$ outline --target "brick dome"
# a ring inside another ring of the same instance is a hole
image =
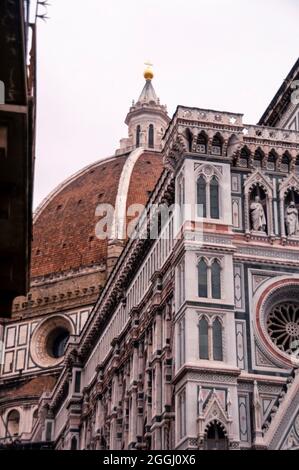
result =
[[[126,191],[126,206],[136,203],[145,205],[151,192],[154,188],[163,168],[161,153],[137,150],[126,155],[113,157],[99,161],[87,167],[61,184],[41,205],[36,211],[33,230],[31,273],[32,278],[39,277],[103,263],[106,264],[108,240],[99,240],[95,235],[95,227],[99,218],[94,214],[98,204],[103,203],[111,204],[115,208],[119,192]],[[132,162],[132,155],[135,151],[135,156]]]

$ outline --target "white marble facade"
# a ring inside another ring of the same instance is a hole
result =
[[[136,125],[147,128],[154,119],[160,134],[155,136],[154,151],[162,151],[165,170],[149,199],[148,208],[165,203],[173,207],[156,240],[129,240],[97,303],[88,310],[83,323],[89,318],[85,328],[77,323],[82,311],[68,312],[68,319],[73,325],[65,356],[60,362],[56,385],[50,394],[42,394],[39,401],[30,405],[12,401],[10,405],[1,404],[0,438],[8,439],[3,423],[9,423],[24,442],[50,441],[58,449],[239,449],[258,448],[263,449],[298,448],[299,392],[298,357],[299,341],[299,236],[289,232],[286,211],[289,206],[299,208],[299,183],[296,174],[299,156],[299,133],[291,124],[286,132],[263,126],[244,126],[242,115],[179,106],[170,122],[160,114],[160,104],[155,98],[143,114],[142,96],[128,114],[129,138],[122,142],[122,149],[136,146]],[[38,320],[12,322],[4,328],[5,358],[0,378],[18,375],[18,355],[23,348],[26,358],[35,338],[33,328],[42,328]],[[263,213],[261,225],[252,222],[252,205],[258,203]],[[143,220],[141,228],[151,227],[153,213]],[[141,134],[139,144],[147,146],[148,136]],[[45,373],[41,369],[35,364],[35,374]],[[19,413],[19,422],[15,415],[8,416],[14,410]],[[147,98],[153,91],[145,90]],[[136,269],[136,259],[142,261]]]

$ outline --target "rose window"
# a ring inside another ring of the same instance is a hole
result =
[[[267,330],[270,337],[274,344],[282,351],[289,354],[295,353],[299,346],[299,304],[292,302],[281,302],[272,308],[267,319]]]

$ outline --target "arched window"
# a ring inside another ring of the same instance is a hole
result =
[[[241,149],[239,163],[240,167],[246,168],[249,166],[250,152],[250,151],[246,146]]]
[[[207,273],[208,273],[207,266],[206,262],[202,258],[198,264],[198,293],[199,297],[206,297],[208,296],[208,292]]]
[[[197,213],[199,217],[206,217],[206,181],[204,177],[200,176],[197,181]]]
[[[193,136],[189,128],[187,128],[186,131],[186,136],[188,143],[188,148],[189,152],[192,152],[192,146]]]
[[[219,186],[217,178],[213,176],[210,182],[210,217],[213,218],[218,219],[219,217]]]
[[[290,170],[290,164],[291,160],[290,156],[288,152],[285,152],[282,158],[281,163],[281,171],[285,172],[289,172]]]
[[[212,154],[217,155],[222,155],[222,141],[221,136],[217,133],[214,137],[212,141]]]
[[[220,321],[218,318],[214,320],[212,329],[213,333],[213,359],[218,361],[222,361],[223,360],[222,341],[222,326]]]
[[[140,145],[140,134],[141,130],[140,125],[137,125],[136,132],[136,147],[139,147]]]
[[[197,152],[202,153],[207,153],[207,137],[204,132],[200,132],[198,135],[197,140]]]
[[[220,263],[216,260],[212,263],[211,270],[211,280],[212,286],[211,284],[212,290],[212,298],[219,299],[221,298],[221,268]]]
[[[205,449],[208,450],[226,450],[228,447],[227,443],[227,439],[226,437],[223,429],[218,422],[215,422],[211,423],[207,431],[207,433],[205,439]]]
[[[77,450],[77,439],[74,435],[71,440],[71,450]]]
[[[153,124],[151,124],[149,125],[148,136],[148,144],[149,148],[154,148],[154,128]]]
[[[196,183],[197,201],[197,216],[205,218],[220,219],[220,191],[219,180],[216,175],[211,175],[211,179],[206,180],[205,176],[201,174],[198,178]]]
[[[11,411],[10,411],[7,417],[7,432],[9,436],[17,436],[19,435],[19,431],[20,415],[18,411],[17,410],[13,410]]]
[[[203,317],[199,322],[199,358],[202,359],[209,359],[208,337],[208,323],[207,319]]]
[[[267,169],[270,170],[274,171],[276,168],[277,155],[275,151],[273,150],[272,149],[268,156],[267,163]]]
[[[262,151],[258,148],[255,153],[254,156],[254,167],[257,168],[261,168],[262,166],[262,161],[264,157],[264,155]]]

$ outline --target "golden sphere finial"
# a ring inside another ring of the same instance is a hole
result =
[[[152,64],[149,62],[145,62],[146,68],[144,71],[144,78],[147,80],[152,80],[154,76],[152,68]]]

